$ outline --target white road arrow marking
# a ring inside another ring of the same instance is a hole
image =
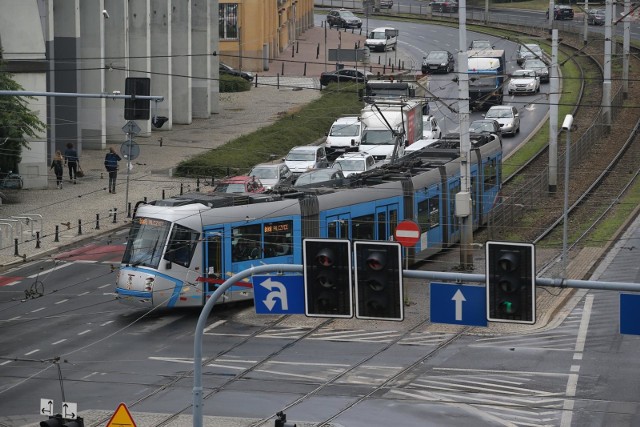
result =
[[[270,312],[276,304],[276,298],[280,299],[282,308],[282,310],[288,310],[288,303],[287,298],[286,287],[282,283],[273,281],[269,278],[260,284],[262,286],[270,291],[267,296],[267,297],[263,302]],[[277,290],[271,290],[275,288]]]
[[[455,301],[455,320],[458,321],[462,321],[462,302],[466,301],[465,297],[464,296],[460,290],[458,289],[457,291],[452,298],[453,301]]]

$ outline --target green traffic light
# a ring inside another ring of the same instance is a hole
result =
[[[509,314],[513,314],[513,306],[512,302],[508,301],[504,301],[502,304],[503,307],[505,312]]]

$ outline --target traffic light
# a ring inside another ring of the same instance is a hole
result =
[[[325,239],[304,239],[303,244],[305,307],[305,315],[312,317],[340,317],[349,318],[353,317],[351,266],[351,246],[349,240]]]
[[[72,419],[63,418],[60,414],[54,416],[50,416],[48,420],[39,422],[40,427],[84,427],[83,418],[79,417]]]
[[[134,95],[133,99],[125,99],[125,105],[124,118],[127,120],[148,120],[150,117],[150,99],[137,99],[135,96],[150,96],[150,78],[136,77],[128,77],[125,81],[125,95]]]
[[[526,243],[486,242],[486,281],[487,303],[487,320],[492,321],[535,324],[535,256],[534,245]]]
[[[356,309],[356,317],[362,319],[403,320],[403,285],[401,253],[401,248],[399,242],[368,242],[356,241],[355,246]]]

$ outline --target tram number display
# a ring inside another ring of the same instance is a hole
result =
[[[139,218],[138,220],[140,225],[144,225],[151,226],[160,227],[165,225],[163,224],[167,221],[148,218]]]
[[[264,232],[265,234],[274,233],[279,233],[286,232],[290,231],[290,223],[288,222],[285,222],[281,223],[276,223],[268,224],[264,225]]]

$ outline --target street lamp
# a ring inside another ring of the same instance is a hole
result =
[[[566,131],[566,141],[565,164],[564,195],[563,224],[563,247],[562,251],[563,271],[562,279],[566,279],[567,261],[567,235],[568,223],[567,219],[568,203],[569,171],[570,163],[571,130],[573,122],[573,117],[571,114],[567,114],[562,125],[562,130]]]

